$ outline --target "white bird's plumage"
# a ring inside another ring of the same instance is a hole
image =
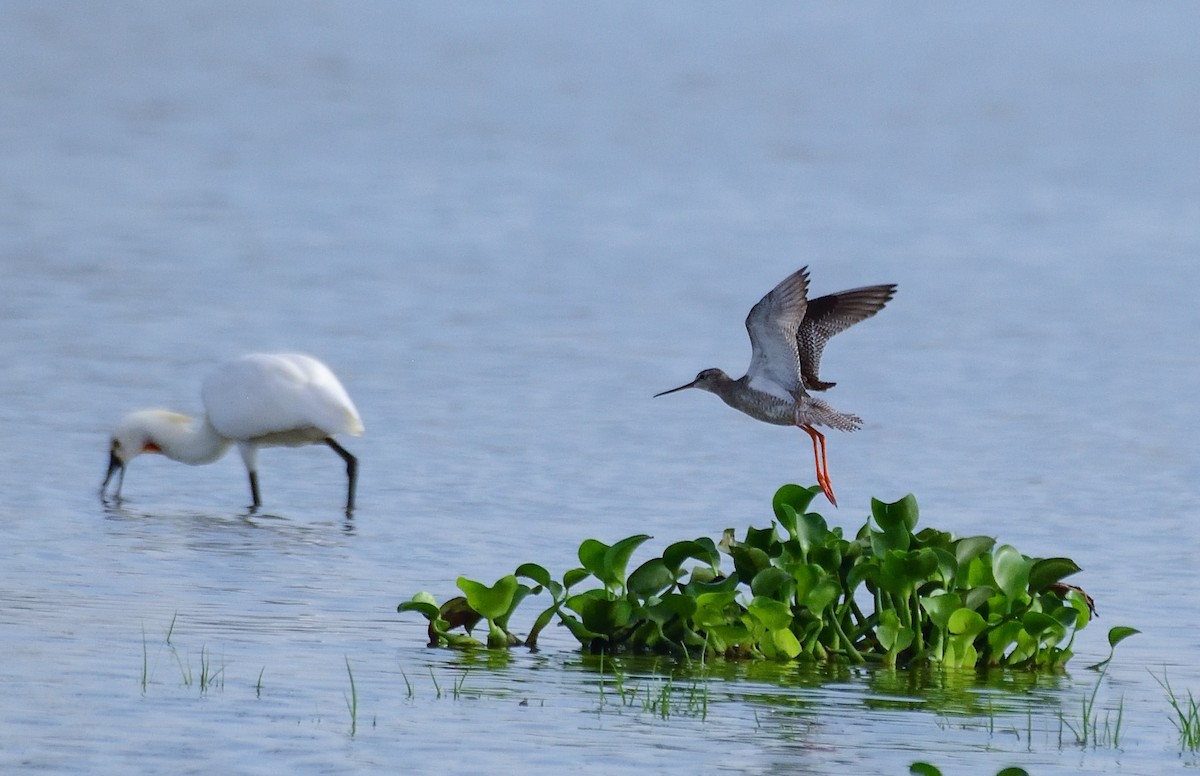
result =
[[[248,354],[226,364],[204,381],[201,393],[209,421],[222,436],[237,441],[250,441],[263,438],[272,439],[272,444],[304,444],[338,434],[360,435],[364,428],[356,408],[336,376],[321,362],[307,355],[292,354]]]
[[[166,410],[142,410],[131,413],[121,420],[113,435],[110,448],[110,466],[102,488],[102,493],[115,472],[122,473],[115,492],[119,497],[126,464],[141,453],[160,453],[171,459],[190,464],[205,464],[220,458],[232,443],[237,443],[248,473],[255,508],[260,504],[257,477],[257,449],[264,446],[290,446],[325,443],[346,462],[349,485],[346,511],[353,509],[358,460],[333,439],[336,434],[360,435],[364,429],[360,416],[340,381],[323,363],[305,354],[282,354],[248,354],[223,365],[204,381],[201,392],[206,414],[198,419]]]

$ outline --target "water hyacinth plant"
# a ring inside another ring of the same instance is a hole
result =
[[[1059,669],[1071,658],[1074,637],[1095,615],[1092,600],[1079,588],[1061,582],[1080,568],[1067,558],[1034,559],[984,536],[960,538],[928,527],[917,532],[918,508],[911,494],[891,504],[873,499],[870,517],[853,538],[845,538],[840,528],[830,528],[822,516],[807,510],[819,488],[785,484],[773,497],[774,521],[766,528],[748,528],[740,540],[728,529],[718,543],[703,537],[674,543],[627,573],[632,554],[652,537],[636,534],[609,545],[591,538],[579,545],[579,565],[556,579],[542,566],[528,562],[490,586],[460,576],[457,583],[463,594],[439,605],[433,595],[419,592],[397,610],[419,612],[429,620],[429,644],[463,648],[484,645],[470,634],[480,621],[487,621],[487,647],[536,646],[540,632],[556,619],[589,651],[666,653],[682,657],[703,656],[881,663],[892,667],[926,663],[955,667],[998,666]],[[526,598],[545,594],[549,599],[523,640],[509,630],[510,617]]]

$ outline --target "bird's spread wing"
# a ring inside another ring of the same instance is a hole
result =
[[[202,396],[209,420],[219,433],[230,438],[241,439],[313,427],[329,435],[341,433],[358,434],[363,428],[357,410],[335,375],[320,361],[301,354],[251,354],[235,360],[221,367],[203,383]]]
[[[797,333],[806,313],[806,298],[808,286],[808,272],[806,266],[784,279],[752,308],[746,320],[746,327],[752,344],[752,358],[747,373],[750,386],[776,395],[780,388],[789,396],[801,388]]]
[[[824,346],[830,338],[857,323],[876,314],[894,296],[896,289],[895,283],[858,288],[820,297],[808,302],[806,314],[798,329],[797,338],[801,374],[804,386],[810,390],[825,390],[836,383],[822,382],[819,377],[819,365]]]

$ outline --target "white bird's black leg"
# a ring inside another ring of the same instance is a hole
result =
[[[252,496],[252,510],[257,510],[261,505],[260,495],[256,471],[252,470],[248,470],[249,479]]]
[[[330,437],[325,439],[325,443],[341,457],[346,463],[346,470],[348,478],[348,494],[346,508],[347,513],[353,511],[354,505],[357,475],[357,458],[349,452]]]

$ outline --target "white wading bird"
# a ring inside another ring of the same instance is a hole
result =
[[[201,393],[206,412],[200,419],[162,409],[135,410],[120,421],[111,439],[109,467],[100,492],[103,496],[114,473],[121,471],[114,495],[119,499],[126,465],[141,453],[159,453],[171,459],[192,465],[209,464],[222,456],[236,442],[248,472],[254,509],[261,505],[257,476],[257,448],[325,443],[345,461],[348,478],[347,512],[353,511],[358,460],[333,439],[336,434],[360,435],[364,428],[358,412],[341,383],[325,364],[305,354],[248,354],[221,366],[204,381]]]

